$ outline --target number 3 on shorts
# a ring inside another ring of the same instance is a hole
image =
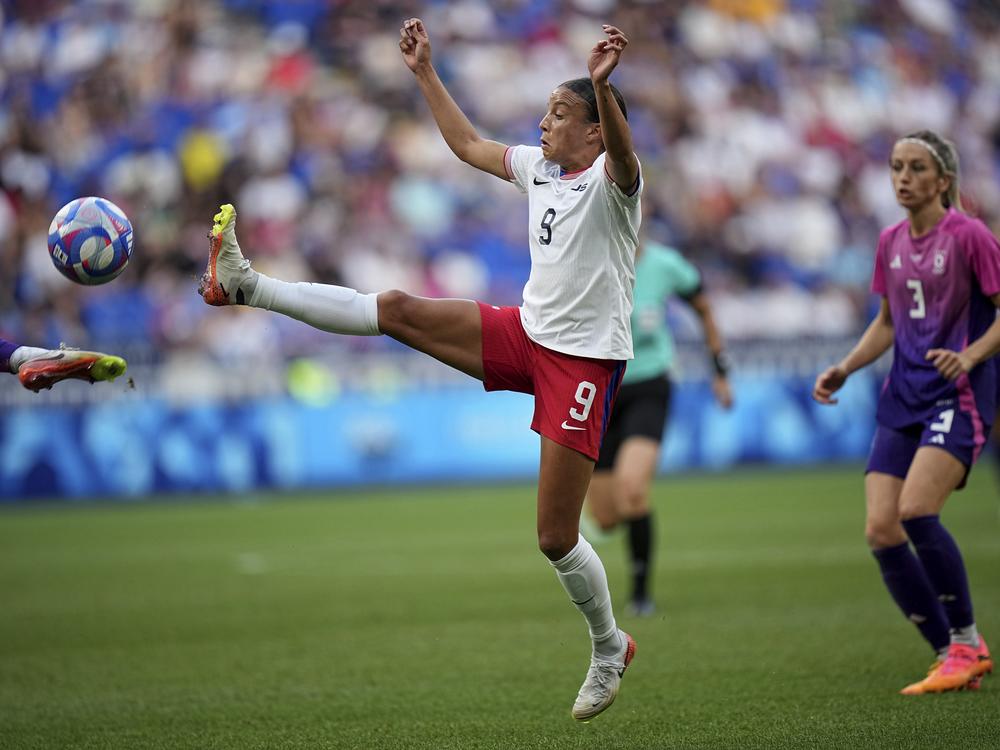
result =
[[[577,421],[584,422],[587,420],[597,391],[596,386],[592,383],[587,381],[583,381],[579,383],[575,396],[575,400],[583,407],[582,411],[574,407],[569,410],[570,417]]]
[[[949,433],[951,429],[954,417],[955,409],[946,409],[939,414],[939,421],[929,424],[929,430],[942,433]]]

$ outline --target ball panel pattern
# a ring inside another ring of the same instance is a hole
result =
[[[57,270],[72,281],[87,285],[103,284],[117,277],[128,263],[133,247],[133,232],[131,224],[123,211],[111,201],[97,197],[83,197],[70,202],[58,211],[49,227],[48,244],[50,256]]]

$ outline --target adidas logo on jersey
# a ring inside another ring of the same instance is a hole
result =
[[[902,267],[900,256],[897,254],[890,263],[889,266],[892,269],[898,269]]]

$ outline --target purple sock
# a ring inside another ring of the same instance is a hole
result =
[[[952,629],[968,627],[974,623],[972,604],[965,567],[959,548],[951,535],[942,525],[937,514],[908,519],[902,522],[932,585],[943,605]]]
[[[950,641],[949,624],[945,611],[937,597],[921,561],[912,552],[907,542],[896,546],[872,550],[879,565],[883,579],[892,597],[907,618],[914,624],[936,653],[949,646]]]
[[[20,348],[21,344],[17,344],[1,339],[0,340],[0,372],[10,372],[10,365],[9,360],[15,350]]]

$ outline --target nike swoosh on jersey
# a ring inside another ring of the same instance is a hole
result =
[[[534,185],[539,186],[537,185],[542,185],[549,184],[549,181],[540,181],[536,178],[534,178],[533,181]]]
[[[587,429],[584,427],[577,426],[569,425],[567,421],[564,421],[561,425],[562,429],[567,430],[581,431],[585,431]]]

